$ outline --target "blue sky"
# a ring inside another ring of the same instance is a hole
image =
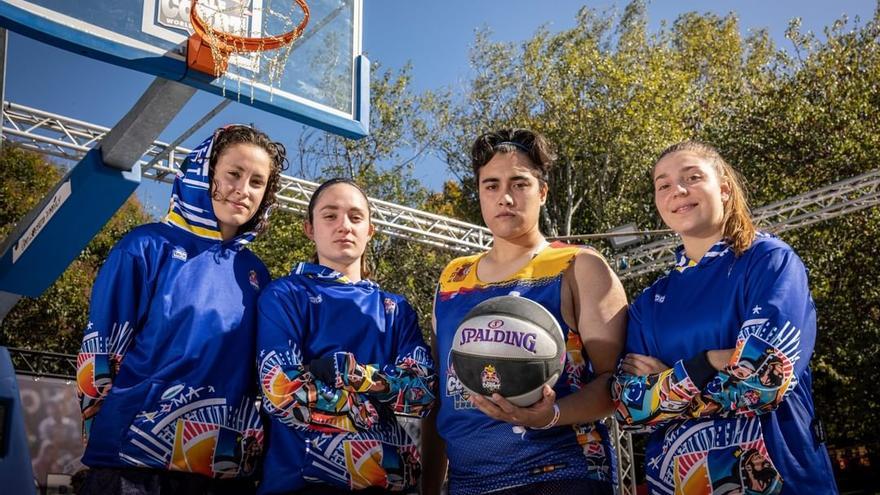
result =
[[[413,67],[413,90],[420,91],[444,87],[463,88],[471,72],[467,56],[476,29],[489,26],[496,41],[519,41],[527,39],[543,24],[555,31],[573,27],[577,10],[585,4],[598,9],[623,9],[625,2],[590,2],[566,0],[448,0],[444,2],[392,0],[365,0],[363,47],[370,59],[381,63],[382,67],[396,69],[411,61]],[[110,127],[124,115],[150,83],[152,77],[73,54],[11,33],[7,60],[6,99],[43,110]],[[876,6],[875,0],[797,1],[793,0],[687,1],[655,0],[649,3],[650,27],[655,30],[663,19],[671,23],[680,13],[691,11],[711,11],[721,15],[736,12],[743,30],[767,28],[778,45],[785,47],[784,32],[791,17],[801,17],[803,29],[819,32],[843,14],[870,19]],[[183,145],[191,147],[217,126],[231,122],[254,122],[274,138],[292,145],[299,124],[238,103],[234,103]],[[200,93],[191,101],[160,138],[168,141],[174,139],[220,101],[218,96]],[[439,189],[448,175],[441,162],[428,156],[416,165],[416,176],[431,188]],[[160,213],[167,203],[168,191],[164,186],[144,184],[138,192],[156,214]]]

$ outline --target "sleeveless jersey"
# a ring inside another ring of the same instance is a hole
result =
[[[577,330],[566,327],[561,312],[562,275],[583,248],[562,243],[552,243],[539,252],[530,262],[507,280],[493,283],[481,282],[477,276],[477,265],[483,254],[455,259],[443,270],[435,299],[436,328],[441,402],[437,420],[438,431],[445,441],[449,465],[449,490],[452,495],[473,494],[553,480],[570,480],[591,479],[610,482],[612,478],[612,450],[606,429],[599,423],[560,426],[546,430],[532,430],[491,419],[471,405],[451,363],[451,346],[458,324],[474,306],[489,298],[504,295],[518,295],[538,302],[551,312],[567,334],[565,369],[554,387],[558,399],[568,395],[592,379],[594,375]]]

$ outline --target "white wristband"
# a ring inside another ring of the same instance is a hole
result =
[[[538,430],[545,430],[555,427],[558,422],[560,418],[560,409],[557,403],[553,403],[553,408],[554,412],[553,417],[550,422],[546,425],[542,427],[532,428]]]

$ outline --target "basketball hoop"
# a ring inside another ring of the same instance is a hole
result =
[[[218,77],[224,74],[227,69],[229,56],[233,53],[244,53],[259,52],[278,49],[288,45],[301,36],[309,21],[310,15],[310,10],[305,0],[293,0],[303,12],[303,17],[300,23],[293,29],[280,35],[270,35],[263,37],[253,37],[243,36],[216,28],[199,14],[198,4],[200,0],[192,0],[190,12],[190,21],[195,32],[188,38],[187,63],[189,68]]]

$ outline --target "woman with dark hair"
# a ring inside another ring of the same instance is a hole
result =
[[[440,276],[435,299],[435,331],[433,335],[442,387],[436,418],[429,418],[424,424],[425,494],[439,494],[448,463],[448,488],[451,495],[499,494],[589,495],[612,494],[613,452],[607,431],[600,421],[614,410],[608,384],[623,344],[626,298],[620,282],[599,253],[587,247],[547,241],[539,229],[540,208],[547,200],[553,156],[549,143],[541,134],[525,129],[503,129],[483,134],[474,141],[471,152],[473,172],[478,188],[481,214],[494,239],[491,250],[451,261]],[[482,302],[501,295],[515,295],[537,302],[549,311],[563,329],[566,342],[563,372],[553,387],[544,385],[542,399],[528,407],[518,407],[495,392],[491,398],[469,393],[461,383],[452,364],[451,354],[456,330],[469,311]]]
[[[395,419],[395,415],[423,416],[433,404],[435,391],[433,363],[422,336],[415,312],[403,296],[386,292],[367,277],[365,251],[374,231],[368,198],[354,182],[346,179],[333,179],[322,184],[311,197],[303,230],[316,245],[315,263],[298,263],[289,275],[271,283],[259,300],[258,361],[263,393],[263,407],[269,418],[264,475],[258,491],[262,494],[335,494],[357,490],[368,493],[411,491],[418,483],[421,467],[416,443]]]
[[[163,222],[144,225],[133,230],[115,245],[98,275],[93,288],[89,322],[78,358],[77,381],[87,442],[83,463],[90,467],[81,494],[252,493],[255,466],[263,436],[259,413],[254,404],[259,392],[254,368],[257,296],[270,280],[268,270],[245,246],[266,227],[285,160],[285,148],[252,127],[237,125],[219,129],[186,158],[174,182],[170,209]]]
[[[674,269],[646,289],[630,307],[626,352],[613,385],[618,420],[627,428],[651,429],[646,455],[646,472],[651,493],[779,494],[837,493],[832,470],[812,401],[809,363],[816,337],[816,315],[804,265],[792,248],[777,238],[755,231],[739,175],[711,145],[687,140],[666,149],[652,168],[656,207],[664,222],[682,238]]]

